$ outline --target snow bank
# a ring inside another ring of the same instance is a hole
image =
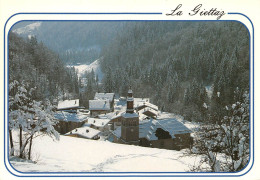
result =
[[[179,172],[188,171],[195,161],[197,164],[200,158],[185,156],[187,157],[180,157],[183,155],[183,151],[177,151],[152,148],[148,148],[130,145],[117,144],[106,141],[98,141],[72,137],[62,136],[60,137],[60,141],[54,141],[49,137],[37,137],[33,143],[33,158],[37,157],[38,160],[36,164],[28,161],[22,162],[14,158],[10,158],[10,161],[14,167],[16,169],[23,172],[121,172],[167,172]]]

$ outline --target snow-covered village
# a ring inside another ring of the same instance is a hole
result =
[[[25,21],[15,25],[9,35],[9,61],[8,146],[9,162],[14,169],[21,172],[236,172],[245,168],[249,160],[250,150],[249,124],[250,108],[249,95],[248,36],[247,31],[241,24],[234,22],[128,22],[63,22]],[[76,33],[71,27],[78,28]]]

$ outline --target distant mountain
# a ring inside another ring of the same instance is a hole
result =
[[[25,38],[29,38],[32,36],[36,36],[37,40],[42,42],[49,48],[58,53],[61,59],[67,64],[74,64],[81,63],[88,64],[99,58],[101,50],[105,45],[109,44],[116,35],[118,31],[122,29],[124,23],[111,21],[110,22],[106,21],[22,21],[14,26],[12,30],[14,32],[20,36]]]

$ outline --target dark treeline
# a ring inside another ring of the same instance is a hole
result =
[[[39,100],[48,99],[53,100],[57,98],[61,99],[65,99],[78,97],[78,78],[74,68],[69,69],[65,67],[64,63],[59,59],[58,55],[53,52],[40,42],[34,37],[25,40],[13,33],[9,33],[9,82],[17,81],[20,82],[24,81],[32,88],[36,87],[33,97],[35,100]]]
[[[227,105],[231,104],[241,99],[242,93],[249,90],[249,36],[245,27],[241,24],[237,22],[178,22],[155,21],[151,22],[128,22],[114,40],[102,53],[103,59],[102,64],[102,68],[105,75],[103,80],[105,92],[115,92],[121,95],[125,95],[130,84],[135,92],[135,97],[148,97],[163,110],[181,114],[187,119],[201,121],[209,118],[206,111],[210,111],[211,116],[210,120],[217,121],[223,117],[223,108]],[[213,92],[207,93],[206,88],[211,87]]]

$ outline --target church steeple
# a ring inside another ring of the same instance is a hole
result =
[[[131,88],[131,86],[128,91],[127,100],[127,108],[125,113],[122,113],[121,126],[121,139],[122,139],[124,143],[130,144],[134,144],[138,145],[139,143],[139,116],[138,114],[134,112],[134,101],[133,92]]]
[[[131,85],[128,91],[127,100],[127,106],[126,113],[132,113],[130,114],[134,113],[134,103],[133,92],[131,88]]]

